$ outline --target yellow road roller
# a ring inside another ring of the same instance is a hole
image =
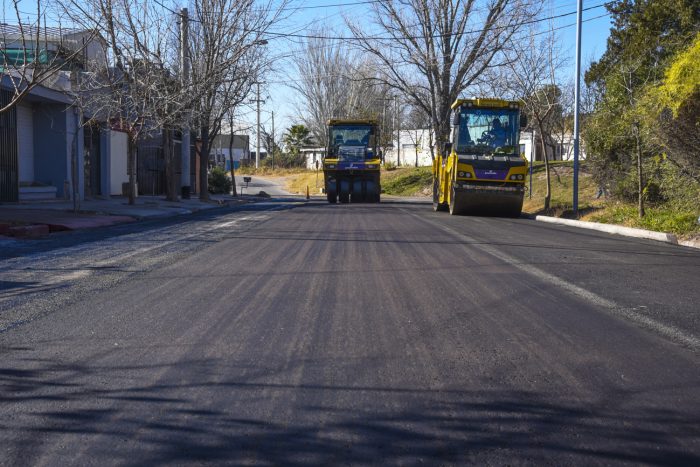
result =
[[[527,160],[520,154],[519,139],[520,129],[526,125],[526,116],[521,114],[521,102],[489,98],[459,99],[452,105],[452,139],[441,146],[433,163],[433,210],[438,211],[448,211],[454,215],[470,214],[475,215],[518,217],[522,210],[528,166]]]
[[[323,164],[325,191],[329,203],[370,202],[379,202],[381,190],[380,181],[380,165],[381,161],[378,149],[379,134],[377,120],[330,119],[328,123],[328,145]]]

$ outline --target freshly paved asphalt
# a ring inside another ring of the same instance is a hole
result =
[[[0,465],[169,465],[211,463],[234,465],[492,465],[700,464],[700,286],[700,251],[519,219],[456,217],[432,212],[426,203],[384,202],[379,205],[335,205],[274,201],[242,211],[225,210],[88,232],[63,234],[36,243],[3,245],[0,279]]]

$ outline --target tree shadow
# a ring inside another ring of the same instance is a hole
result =
[[[13,414],[12,423],[0,422],[6,461],[28,463],[43,455],[57,462],[139,465],[167,465],[205,462],[232,465],[325,465],[348,464],[373,465],[445,465],[526,463],[539,465],[606,464],[698,465],[700,461],[698,407],[677,405],[663,395],[676,390],[697,393],[698,387],[645,387],[627,391],[616,389],[607,397],[589,397],[533,391],[500,389],[468,390],[452,387],[428,387],[417,384],[332,384],[312,381],[296,382],[287,379],[282,368],[256,366],[253,362],[201,359],[170,364],[101,366],[87,363],[64,363],[48,360],[33,361],[32,370],[0,369],[0,412]],[[155,383],[139,384],[164,370],[172,375]],[[368,362],[359,358],[353,365],[366,368]],[[69,447],[69,458],[59,447]],[[0,353],[17,352],[4,347]]]

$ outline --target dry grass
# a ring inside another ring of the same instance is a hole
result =
[[[320,194],[320,190],[324,185],[323,173],[320,169],[318,172],[314,171],[307,171],[290,175],[286,177],[285,189],[292,193],[305,194],[308,185],[310,195],[316,195]]]

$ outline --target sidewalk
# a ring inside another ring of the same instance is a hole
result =
[[[235,198],[223,195],[211,195],[210,202],[203,202],[196,198],[174,202],[166,201],[163,196],[138,196],[135,205],[129,205],[126,197],[113,197],[106,199],[94,199],[81,202],[79,212],[73,212],[73,205],[71,201],[58,200],[0,204],[0,235],[28,238],[43,236],[51,232],[102,227],[149,218],[167,217],[191,213],[203,210],[212,209],[227,205],[245,204],[249,201],[245,198]]]

